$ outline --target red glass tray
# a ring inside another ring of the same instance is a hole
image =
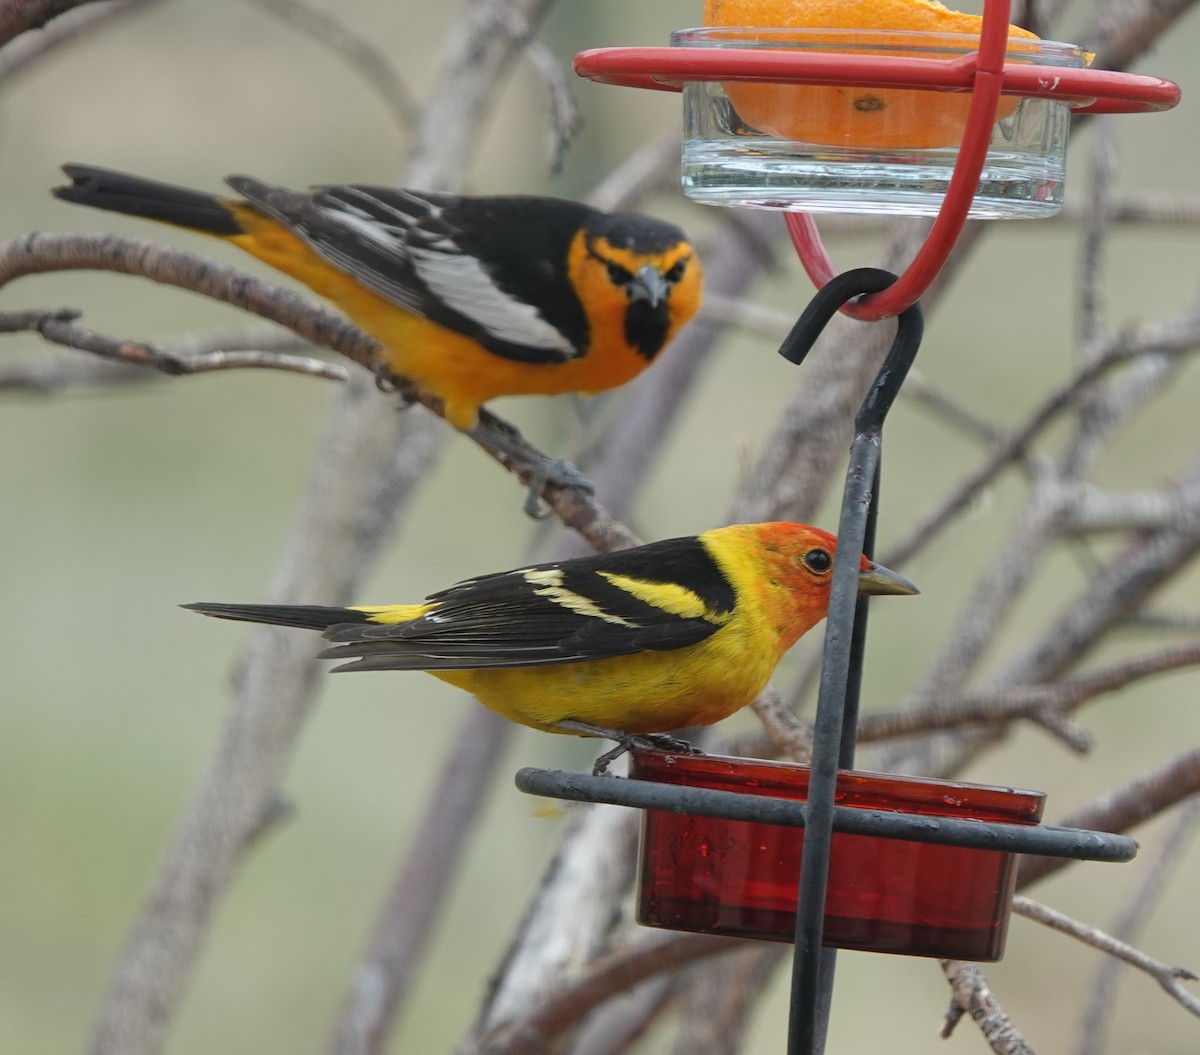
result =
[[[983,961],[998,960],[1003,954],[1017,859],[1015,854],[835,832],[832,837],[823,944],[851,949]],[[804,832],[797,828],[652,811],[643,812],[637,922],[650,926],[779,941],[792,941]],[[1036,826],[1041,817],[1045,796],[1038,792],[843,770],[838,777],[836,801],[839,805]],[[630,770],[633,778],[805,801],[809,772],[806,766],[705,755],[687,756],[635,751]]]

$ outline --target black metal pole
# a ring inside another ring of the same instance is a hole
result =
[[[809,787],[807,816],[796,923],[788,1049],[789,1055],[819,1055],[823,1052],[834,959],[821,951],[837,771],[844,751],[844,733],[853,742],[853,727],[843,721],[847,704],[857,714],[857,699],[850,701],[850,691],[860,680],[865,621],[855,631],[856,612],[865,612],[857,597],[858,556],[864,551],[873,488],[877,478],[883,422],[918,350],[923,330],[921,309],[915,305],[899,317],[896,338],[866,400],[857,414],[838,531],[839,544],[833,570]],[[880,291],[896,280],[894,274],[876,269],[860,269],[839,275],[818,292],[781,347],[780,353],[793,362],[800,363],[837,309],[855,296]]]

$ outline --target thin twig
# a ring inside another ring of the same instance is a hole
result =
[[[93,6],[67,11],[37,33],[13,40],[0,51],[0,86],[34,65],[59,48],[79,40],[91,38],[94,33],[125,16],[139,11],[161,0],[91,0]]]
[[[550,1043],[580,1022],[585,1015],[606,1000],[664,971],[672,971],[706,957],[724,955],[746,947],[744,940],[686,933],[655,933],[630,939],[620,948],[590,963],[580,976],[561,983],[519,1017],[506,1019],[460,1050],[463,1055],[534,1055],[545,1050]]]
[[[394,67],[386,51],[365,36],[351,29],[340,20],[299,0],[247,0],[341,57],[372,84],[400,130],[407,133],[413,131],[420,117],[420,105]]]
[[[195,797],[184,816],[118,967],[92,1043],[93,1055],[154,1055],[161,1049],[217,907],[235,875],[245,834],[274,795],[312,701],[318,643],[297,640],[301,635],[265,631],[254,634],[226,725]],[[446,429],[427,414],[397,415],[365,374],[355,374],[339,393],[320,448],[302,514],[280,564],[270,598],[285,602],[318,597],[331,604],[345,603],[410,501],[437,452]],[[416,153],[407,178],[416,185],[452,188],[465,168],[500,78],[514,56],[509,40],[495,34],[489,2],[470,0],[443,56],[437,90],[416,137]],[[373,343],[331,313],[307,304],[308,321],[322,320],[306,338],[325,346],[340,334],[349,348],[369,357]],[[11,255],[0,248],[0,283],[11,277]],[[299,298],[275,287],[270,303],[295,303]],[[243,275],[236,288],[268,289]],[[526,0],[529,16],[542,0]]]
[[[77,7],[96,2],[98,0],[0,0],[0,47],[4,46],[23,33],[44,27],[53,20]]]
[[[964,1013],[969,1013],[995,1055],[1034,1055],[1033,1050],[1017,1029],[994,995],[980,967],[976,964],[953,960],[942,960],[941,965],[951,986],[953,997],[939,1034],[944,1040],[949,1037]]]
[[[1200,1017],[1200,998],[1186,989],[1181,982],[1200,979],[1199,975],[1186,968],[1165,964],[1099,929],[1058,912],[1045,905],[1018,894],[1013,899],[1011,911],[1075,938],[1148,974],[1156,980],[1164,990],[1193,1015]]]
[[[1200,818],[1200,798],[1194,798],[1181,810],[1169,830],[1156,846],[1153,856],[1143,853],[1140,860],[1142,874],[1140,880],[1128,898],[1126,908],[1112,928],[1113,937],[1130,944],[1135,940],[1148,920],[1166,886],[1167,879],[1194,834]],[[1080,1017],[1078,1055],[1102,1055],[1109,1023],[1114,1007],[1119,974],[1119,960],[1106,957],[1098,966],[1084,1010]]]
[[[419,851],[408,854],[381,910],[366,953],[358,966],[338,1020],[330,1051],[344,1054],[382,1051],[397,1011],[416,979],[416,973],[449,884],[467,846],[470,833],[488,799],[486,790],[494,784],[497,768],[514,726],[484,707],[472,703],[442,767],[442,774],[431,783],[433,800],[409,843]]]
[[[692,1055],[703,1052],[737,1055],[746,1043],[752,1013],[773,975],[790,957],[790,948],[786,945],[759,942],[720,960],[695,965],[688,972],[688,995],[672,1050],[674,1055]]]
[[[879,712],[864,716],[859,722],[859,740],[864,743],[967,725],[1001,723],[1018,718],[1030,718],[1043,711],[1069,712],[1102,695],[1117,691],[1133,683],[1166,672],[1200,665],[1200,642],[1167,648],[1115,664],[1079,677],[1049,684],[1019,685],[1007,690],[971,694],[942,701],[934,700],[919,701],[905,711]]]
[[[1116,833],[1124,833],[1200,791],[1200,749],[1192,749],[1179,754],[1122,786],[1103,793],[1090,803],[1058,819],[1055,823],[1059,825]],[[1071,863],[1068,859],[1023,855],[1018,866],[1017,889],[1023,889],[1060,871]]]
[[[112,362],[150,369],[172,376],[176,376],[232,369],[257,368],[297,373],[342,382],[347,381],[348,373],[345,367],[319,359],[260,350],[217,350],[191,355],[181,355],[151,343],[112,339],[73,323],[81,314],[68,308],[38,312],[24,312],[0,317],[0,332],[34,331],[50,342],[91,354]]]
[[[768,685],[749,705],[763,725],[771,741],[782,757],[794,762],[805,763],[811,759],[813,734],[813,728],[797,716],[795,711],[785,702],[779,692]]]

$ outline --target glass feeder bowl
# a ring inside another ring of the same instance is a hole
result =
[[[732,81],[688,81],[684,87],[683,193],[706,204],[819,212],[934,215],[939,210],[953,171],[971,97],[970,92],[838,84],[795,84]],[[985,165],[969,215],[973,218],[1043,218],[1061,208],[1070,116],[1068,104],[1055,98],[1002,96]],[[672,36],[672,45],[691,48],[758,49],[812,56],[844,55],[949,61],[976,53],[980,39],[968,34],[920,32],[729,27],[678,30]],[[1011,37],[1005,62],[1076,69],[1086,67],[1091,56],[1072,44]]]
[[[1003,852],[833,832],[824,923],[824,944],[850,949],[983,961],[995,961],[1003,955],[1018,854]],[[724,820],[646,809],[642,822],[637,919],[643,925],[713,934],[781,941],[793,941],[804,829],[756,822]],[[1033,826],[1040,821],[1045,796],[1040,792],[844,770],[837,775],[837,805]],[[793,764],[709,755],[676,755],[654,751],[634,751],[631,778],[802,801],[807,797],[809,767]]]

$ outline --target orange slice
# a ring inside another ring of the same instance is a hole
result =
[[[969,93],[835,86],[731,82],[723,85],[730,101],[744,124],[769,135],[832,147],[895,148],[931,148],[957,145],[961,140],[970,101]],[[936,0],[705,0],[704,24],[715,27],[753,26],[889,32],[899,30],[933,33],[959,33],[979,37],[982,17],[954,12]],[[820,34],[837,51],[854,54],[873,53],[859,33],[845,35]],[[885,54],[948,59],[919,49],[946,46],[932,37],[925,40],[912,38],[913,50],[888,50]],[[996,120],[1006,118],[1018,107],[1019,98],[1001,97]],[[1009,38],[1038,39],[1024,28],[1009,26]]]

